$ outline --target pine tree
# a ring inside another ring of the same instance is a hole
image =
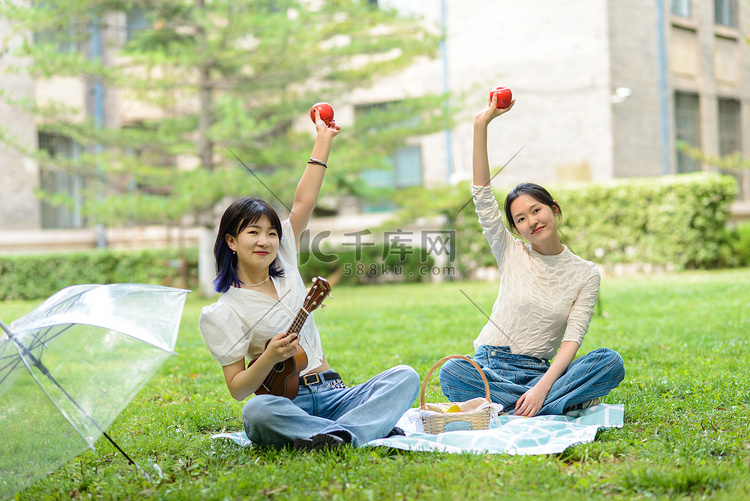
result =
[[[27,72],[38,82],[70,77],[84,80],[92,93],[82,111],[61,102],[16,101],[12,103],[35,114],[40,132],[68,137],[82,146],[82,154],[74,158],[51,157],[46,151],[25,150],[42,168],[66,172],[86,180],[83,212],[89,224],[215,224],[214,206],[227,197],[256,194],[272,202],[290,201],[311,144],[312,125],[306,117],[312,102],[345,100],[350,90],[367,87],[379,78],[402,70],[421,58],[436,56],[440,33],[422,22],[371,6],[369,2],[353,0],[48,0],[30,3],[3,3],[0,13],[24,40],[15,50],[25,63],[17,70]],[[336,169],[329,169],[322,196],[369,195],[357,173],[366,168],[388,168],[388,156],[410,136],[426,134],[447,127],[442,95],[407,99],[359,117],[334,152]],[[150,110],[148,118],[132,123],[118,123],[118,116],[101,116],[112,104],[135,103]],[[0,141],[21,150],[9,127],[0,128]],[[39,192],[48,203],[72,203],[65,195]],[[257,175],[250,176],[234,155]],[[143,22],[125,24],[127,17]],[[268,194],[259,179],[274,193]]]

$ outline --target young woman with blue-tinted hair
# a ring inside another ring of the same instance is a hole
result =
[[[266,377],[277,364],[293,357],[300,348],[306,356],[307,365],[299,375],[299,391],[293,399],[262,392],[247,400],[243,410],[244,429],[251,441],[258,446],[292,446],[306,451],[350,445],[356,446],[398,431],[394,429],[398,419],[413,405],[419,390],[419,377],[410,366],[396,366],[359,385],[349,388],[326,360],[313,313],[309,313],[297,336],[287,332],[305,302],[306,290],[297,265],[297,251],[300,234],[306,229],[319,195],[334,137],[340,132],[334,121],[326,124],[315,110],[317,134],[311,157],[299,182],[289,218],[281,220],[273,208],[261,199],[248,197],[237,200],[227,208],[221,219],[214,249],[217,273],[213,286],[222,294],[216,303],[203,308],[200,319],[200,328],[211,353],[221,366],[229,392],[235,399],[243,401],[259,390]]]
[[[214,253],[216,261],[217,276],[213,283],[216,291],[222,293],[227,292],[232,286],[241,287],[245,283],[239,278],[238,273],[245,275],[252,274],[251,270],[238,271],[239,262],[236,252],[230,246],[229,240],[237,240],[241,234],[247,230],[252,235],[258,235],[258,228],[267,224],[272,233],[269,240],[269,247],[282,239],[282,227],[279,217],[273,208],[260,198],[245,197],[234,202],[225,212],[221,220],[218,233],[221,238],[217,238],[214,247]],[[283,271],[277,259],[268,266],[268,277],[283,277]]]
[[[563,210],[545,188],[533,183],[520,184],[508,194],[505,203],[505,216],[511,229],[524,240],[516,239],[504,225],[502,214],[492,192],[487,146],[488,128],[491,121],[514,108],[515,100],[506,108],[497,109],[494,95],[487,107],[477,114],[474,121],[473,156],[473,193],[476,210],[483,233],[497,262],[501,277],[499,292],[490,319],[474,342],[474,360],[480,365],[488,380],[493,401],[502,404],[509,413],[529,417],[541,414],[558,414],[595,405],[624,379],[624,366],[621,356],[611,349],[599,348],[575,359],[592,317],[599,290],[600,275],[595,265],[573,254],[559,237],[557,222]],[[452,401],[463,401],[486,395],[484,383],[475,368],[465,360],[449,360],[441,369],[440,380],[442,392]]]

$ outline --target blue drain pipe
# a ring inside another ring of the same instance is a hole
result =
[[[666,44],[664,6],[663,0],[656,0],[657,16],[658,50],[659,80],[659,95],[661,130],[661,151],[662,175],[669,175],[671,172],[670,163],[669,136],[668,97],[667,78],[667,63]]]
[[[447,35],[446,24],[446,0],[441,0],[441,26],[443,34],[443,39],[441,42],[440,47],[442,66],[443,92],[448,95],[446,102],[446,109],[450,108],[449,84],[446,39]],[[450,127],[445,130],[446,156],[446,183],[450,185],[450,179],[453,172],[452,143],[452,131]]]

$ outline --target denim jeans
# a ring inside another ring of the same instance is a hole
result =
[[[281,446],[291,443],[297,438],[308,438],[317,434],[338,431],[350,432],[354,446],[385,436],[392,430],[399,419],[414,403],[420,391],[420,379],[412,367],[401,365],[390,369],[353,388],[334,388],[327,384],[300,386],[298,395],[294,400],[272,395],[256,395],[247,402],[243,409],[243,420],[246,434],[254,444],[261,446]]]
[[[615,351],[605,348],[599,348],[573,361],[562,376],[553,384],[538,415],[560,414],[574,405],[599,397],[605,396],[623,380],[625,372],[622,357]],[[482,369],[488,381],[493,402],[502,404],[507,412],[513,413],[515,404],[520,397],[537,383],[550,367],[550,361],[527,356],[512,354],[507,346],[494,346],[482,345],[476,351],[474,360]],[[480,375],[474,366],[465,360],[451,359],[442,366],[440,373],[440,382],[443,393],[450,401],[463,401],[485,396],[485,387]]]

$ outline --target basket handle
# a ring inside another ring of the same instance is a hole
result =
[[[452,359],[461,359],[470,362],[478,371],[484,383],[486,392],[485,398],[488,402],[492,402],[488,381],[484,373],[476,362],[467,356],[461,355],[449,355],[444,357],[434,364],[427,374],[422,384],[420,395],[420,410],[425,410],[425,393],[427,382],[436,368],[446,361]]]

